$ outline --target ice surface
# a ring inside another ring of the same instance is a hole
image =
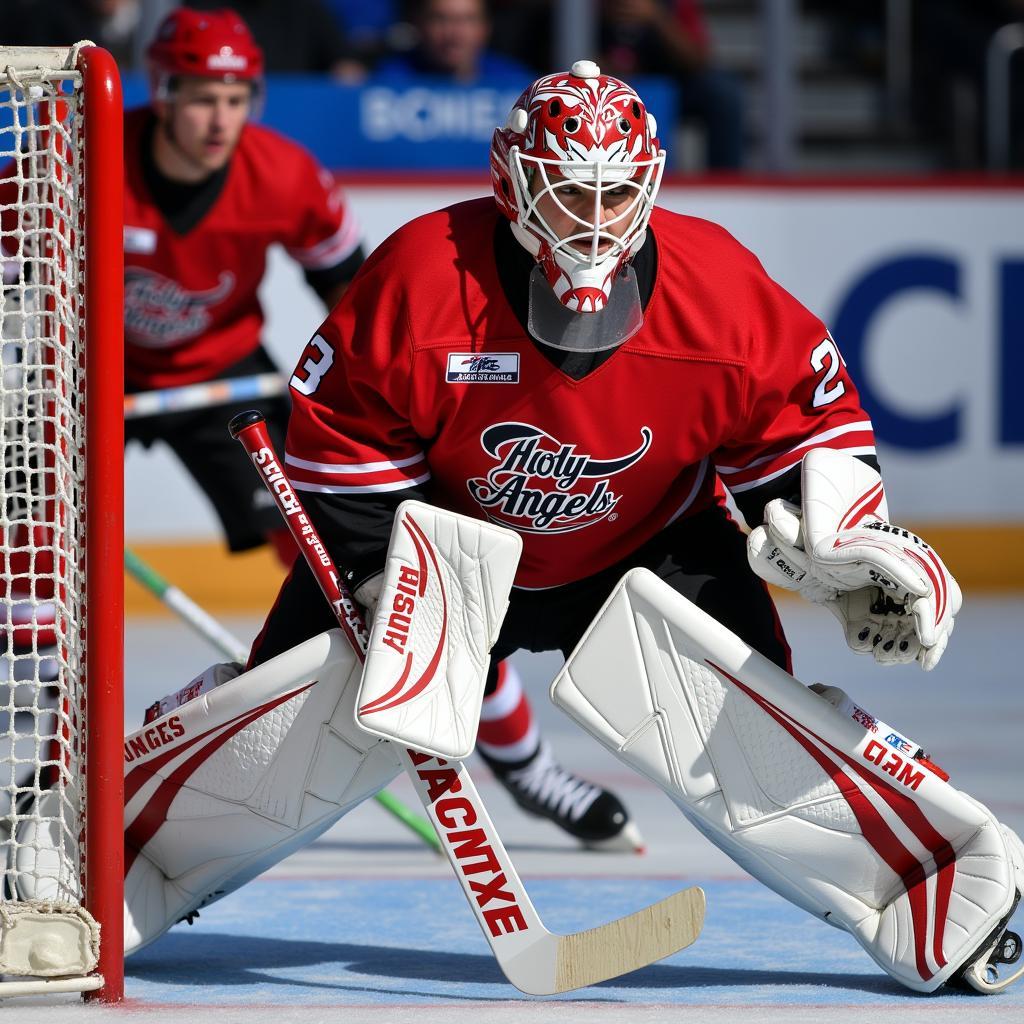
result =
[[[310,1024],[365,1021],[380,1024],[526,1024],[551,1021],[708,1022],[851,1024],[897,1014],[903,1024],[1024,1020],[1024,984],[999,997],[916,996],[887,979],[850,938],[807,917],[744,875],[689,827],[665,796],[616,762],[548,703],[545,690],[559,663],[553,655],[520,658],[528,692],[563,762],[621,793],[649,843],[646,856],[581,853],[549,824],[522,816],[480,765],[472,765],[480,790],[547,924],[562,931],[597,924],[695,882],[709,891],[706,932],[691,949],[631,976],[549,1001],[519,995],[501,976],[446,865],[374,803],[368,801],[312,846],[209,910],[191,927],[181,926],[128,962],[127,1006],[114,1010],[67,999],[26,1000],[0,1007],[2,1019],[26,1024],[130,1021],[145,1024]],[[940,668],[928,675],[913,667],[884,670],[847,650],[829,613],[790,601],[781,608],[801,679],[839,684],[863,706],[924,744],[957,785],[988,804],[1003,821],[1024,832],[1024,695],[1016,643],[1024,617],[1024,599],[968,599]],[[129,622],[127,724],[135,728],[147,703],[181,686],[217,656],[169,619]],[[239,635],[252,636],[260,622],[249,618],[228,623]],[[411,805],[416,800],[402,779],[393,791]]]

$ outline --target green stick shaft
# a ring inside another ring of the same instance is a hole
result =
[[[407,807],[394,796],[385,790],[381,790],[376,795],[376,799],[392,814],[423,839],[425,843],[435,849],[438,853],[442,852],[436,833],[430,824],[422,817]]]
[[[182,591],[168,582],[142,561],[129,549],[125,549],[125,567],[134,578],[189,624],[223,655],[244,665],[248,657],[248,650],[243,643]]]
[[[168,582],[130,550],[126,548],[124,558],[126,571],[216,648],[221,654],[244,665],[248,657],[248,650],[243,643],[182,591]],[[440,852],[440,844],[432,827],[420,816],[408,808],[394,796],[382,790],[374,795],[378,803],[416,834],[435,851]]]

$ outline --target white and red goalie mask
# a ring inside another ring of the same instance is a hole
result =
[[[574,312],[594,312],[604,309],[619,271],[643,245],[647,225],[661,179],[665,156],[656,136],[656,123],[635,91],[622,81],[602,74],[593,61],[576,61],[571,70],[537,79],[518,99],[505,124],[494,131],[491,149],[492,184],[499,209],[510,219],[515,237],[537,261],[560,302]],[[555,232],[542,210],[558,210],[563,234]],[[579,191],[586,192],[588,203],[579,202]]]

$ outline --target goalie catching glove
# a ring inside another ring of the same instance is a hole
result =
[[[804,457],[802,468],[802,509],[778,498],[765,507],[765,524],[752,531],[747,544],[750,566],[761,578],[774,585],[800,592],[807,600],[827,606],[843,626],[849,647],[859,653],[871,653],[882,666],[917,660],[926,672],[939,663],[963,600],[959,586],[934,550],[917,535],[890,523],[880,474],[861,461],[840,451],[815,448]]]

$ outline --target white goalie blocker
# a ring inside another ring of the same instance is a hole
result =
[[[358,724],[368,732],[444,759],[465,760],[475,747],[490,651],[500,631],[522,546],[522,539],[513,531],[416,501],[406,501],[397,510],[363,672],[357,714]]]
[[[341,630],[330,630],[203,694],[149,723],[125,740],[125,838],[126,842],[125,951],[131,953],[156,939],[175,923],[234,890],[322,834],[346,812],[387,785],[401,770],[394,748],[355,727],[354,712],[360,665]]]
[[[914,746],[847,700],[825,698],[773,664],[645,569],[625,575],[552,685],[551,699],[619,758],[659,785],[704,835],[760,881],[815,916],[850,932],[883,970],[911,989],[929,993],[956,976],[982,992],[996,992],[1024,975],[1024,966],[1002,977],[1000,967],[1018,960],[1021,939],[1005,928],[1024,888],[1024,846],[982,805],[950,785],[939,769],[913,756]]]

